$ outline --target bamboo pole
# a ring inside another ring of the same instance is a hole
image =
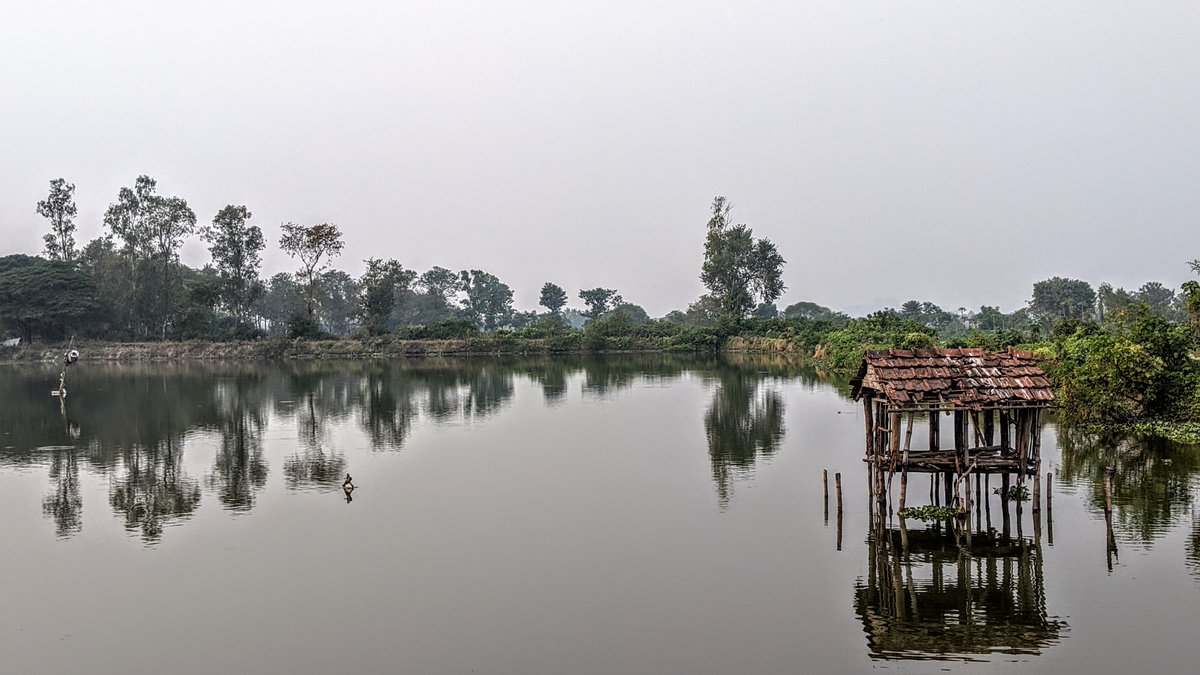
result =
[[[839,471],[835,475],[836,503],[836,551],[842,551],[843,517],[841,475]]]
[[[829,490],[828,471],[827,468],[823,470],[823,506],[824,522],[827,526],[829,517]]]

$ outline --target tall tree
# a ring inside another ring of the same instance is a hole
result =
[[[50,221],[51,232],[43,237],[47,257],[53,260],[72,261],[75,257],[74,220],[77,214],[77,209],[73,197],[75,185],[68,183],[61,177],[51,181],[48,198],[37,203],[37,213]]]
[[[128,263],[135,298],[139,289],[148,290],[149,296],[157,296],[157,310],[150,318],[164,337],[175,312],[174,301],[182,294],[176,291],[181,284],[178,271],[178,251],[186,238],[195,231],[196,218],[186,201],[177,196],[167,197],[157,194],[157,181],[144,175],[137,177],[133,188],[121,187],[117,202],[109,206],[104,218],[105,224],[123,242],[123,251]],[[152,284],[152,288],[144,289],[143,276]]]
[[[567,295],[564,289],[557,285],[546,281],[541,290],[539,305],[546,307],[553,315],[558,315],[566,304],[567,300]]]
[[[513,291],[492,274],[478,270],[464,271],[459,274],[466,293],[464,308],[470,318],[487,331],[492,331],[508,320],[512,312]]]
[[[269,323],[269,330],[276,333],[282,332],[286,326],[288,319],[304,310],[304,293],[292,274],[281,272],[271,276],[266,285],[266,290],[260,302],[260,311],[262,315]]]
[[[752,230],[743,224],[732,225],[729,216],[732,207],[722,195],[714,199],[705,244],[705,254],[700,279],[709,290],[709,294],[717,303],[723,316],[741,320],[758,302],[769,303],[777,299],[785,289],[782,279],[782,269],[785,261],[768,239],[754,239]]]
[[[1029,309],[1042,323],[1048,325],[1058,320],[1071,318],[1083,319],[1092,317],[1096,304],[1096,293],[1086,281],[1058,277],[1054,277],[1034,284],[1032,298],[1029,303]]]
[[[328,267],[330,260],[340,254],[344,246],[341,233],[335,224],[324,223],[306,227],[290,222],[282,225],[283,233],[280,243],[281,249],[291,257],[300,259],[302,267],[298,274],[303,280],[305,285],[307,313],[310,318],[315,316],[317,283],[321,272]]]
[[[463,290],[463,281],[460,275],[446,268],[436,266],[421,275],[417,283],[433,301],[434,306],[448,307],[456,298],[457,294]]]
[[[209,250],[221,281],[221,300],[240,324],[247,321],[251,308],[265,290],[257,275],[261,262],[261,252],[265,245],[261,229],[246,222],[253,216],[245,206],[227,205],[215,215],[210,226],[203,228],[202,237],[209,245]]]
[[[359,288],[358,282],[346,272],[336,269],[332,269],[325,272],[321,277],[319,284],[318,307],[320,318],[330,332],[341,335],[349,334],[353,328]]]
[[[592,289],[580,290],[579,296],[584,302],[588,309],[581,314],[590,320],[595,320],[600,318],[614,307],[622,303],[624,299],[613,289],[597,287]]]
[[[387,332],[390,327],[389,323],[399,295],[405,292],[417,277],[415,271],[404,269],[400,263],[392,259],[385,260],[372,258],[366,261],[367,267],[359,283],[359,292],[355,311],[363,326],[370,334],[377,335]]]

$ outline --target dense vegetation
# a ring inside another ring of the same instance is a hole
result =
[[[708,292],[686,307],[654,320],[614,288],[578,289],[579,309],[568,306],[572,294],[551,281],[541,287],[540,312],[514,309],[512,289],[492,273],[477,269],[455,271],[437,266],[420,274],[392,259],[369,259],[358,279],[332,265],[343,249],[342,233],[335,224],[285,224],[278,246],[297,262],[296,272],[260,278],[261,254],[268,244],[247,206],[228,204],[203,227],[184,199],[159,194],[156,180],[140,175],[131,187],[122,188],[104,215],[105,234],[76,248],[74,185],[57,178],[35,210],[50,224],[43,257],[17,254],[0,257],[0,331],[26,341],[60,341],[72,336],[108,341],[289,339],[462,340],[469,350],[486,352],[656,350],[716,351],[736,336],[740,347],[803,352],[843,372],[857,367],[865,349],[979,346],[993,351],[1016,345],[1036,351],[1057,386],[1061,406],[1070,417],[1087,422],[1184,425],[1200,419],[1195,349],[1200,340],[1200,282],[1188,281],[1178,293],[1156,281],[1132,291],[1057,276],[1034,284],[1027,306],[1007,314],[995,306],[948,311],[928,301],[913,300],[856,319],[808,300],[779,309],[784,259],[768,239],[756,239],[748,226],[732,222],[729,201],[717,196],[707,225],[700,277]],[[181,263],[178,253],[192,235],[207,243],[213,261],[198,270]]]

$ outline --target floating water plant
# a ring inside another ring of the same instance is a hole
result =
[[[899,511],[898,514],[901,518],[911,518],[927,522],[937,520],[943,520],[953,518],[957,515],[957,508],[946,506],[925,505],[920,507],[907,507]]]
[[[1008,488],[1007,499],[1019,501],[1029,501],[1031,497],[1028,487],[1021,485],[1013,485]],[[993,494],[1006,496],[1002,487],[993,488]]]

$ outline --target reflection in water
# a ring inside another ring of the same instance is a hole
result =
[[[783,416],[784,404],[777,390],[763,383],[763,375],[731,368],[722,368],[704,423],[713,476],[722,508],[727,506],[732,496],[732,485],[735,480],[751,476],[759,457],[770,457],[777,451],[784,434]]]
[[[868,539],[867,579],[855,585],[854,605],[866,633],[872,659],[971,659],[973,655],[1035,655],[1059,640],[1067,628],[1065,623],[1047,614],[1041,547],[1030,539],[1005,537],[993,531],[966,536],[939,529],[907,530],[902,523],[901,530],[876,525]]]
[[[1194,477],[1200,474],[1200,448],[1180,444],[1157,438],[1145,438],[1093,433],[1065,427],[1059,429],[1059,443],[1062,450],[1062,478],[1086,488],[1089,501],[1095,512],[1103,511],[1105,504],[1105,469],[1110,466],[1115,470],[1112,481],[1114,514],[1113,528],[1128,542],[1148,546],[1189,516],[1194,494]]]
[[[125,450],[121,461],[124,475],[114,480],[110,486],[109,501],[118,514],[123,516],[126,529],[132,531],[140,529],[143,539],[148,542],[158,541],[167,523],[190,515],[199,505],[201,494],[198,481],[187,476],[182,469],[182,448],[178,439],[168,438],[162,442],[151,446],[134,446]]]
[[[262,438],[265,423],[262,408],[247,408],[239,397],[222,419],[221,439],[211,473],[207,481],[208,485],[216,490],[219,501],[231,510],[248,510],[253,506],[255,493],[265,485],[269,468],[263,457]]]
[[[239,513],[252,510],[271,470],[265,442],[269,425],[282,421],[295,427],[297,441],[277,457],[287,488],[332,488],[340,483],[348,465],[330,434],[353,418],[375,450],[399,450],[420,424],[483,422],[504,411],[513,400],[518,377],[539,385],[546,405],[561,403],[574,385],[586,396],[607,397],[641,384],[658,385],[695,371],[716,383],[712,403],[703,420],[720,504],[728,505],[734,481],[750,475],[757,460],[777,452],[783,435],[783,401],[772,378],[790,377],[815,382],[813,372],[777,356],[652,354],[629,357],[576,356],[499,359],[428,358],[386,362],[293,362],[274,364],[188,362],[120,365],[87,362],[77,373],[70,408],[47,400],[45,383],[53,368],[25,367],[13,369],[0,378],[0,430],[6,447],[0,448],[0,465],[47,465],[51,485],[43,499],[42,510],[62,538],[82,530],[81,471],[106,477],[110,505],[131,531],[154,543],[171,522],[182,520],[198,508],[205,490],[225,509]],[[207,466],[200,480],[189,476],[186,467]]]
[[[77,459],[77,450],[73,447],[55,447],[51,449],[49,476],[54,486],[54,490],[43,499],[43,512],[55,521],[56,533],[59,537],[67,537],[80,531],[82,527],[82,498],[80,493],[79,474]]]

